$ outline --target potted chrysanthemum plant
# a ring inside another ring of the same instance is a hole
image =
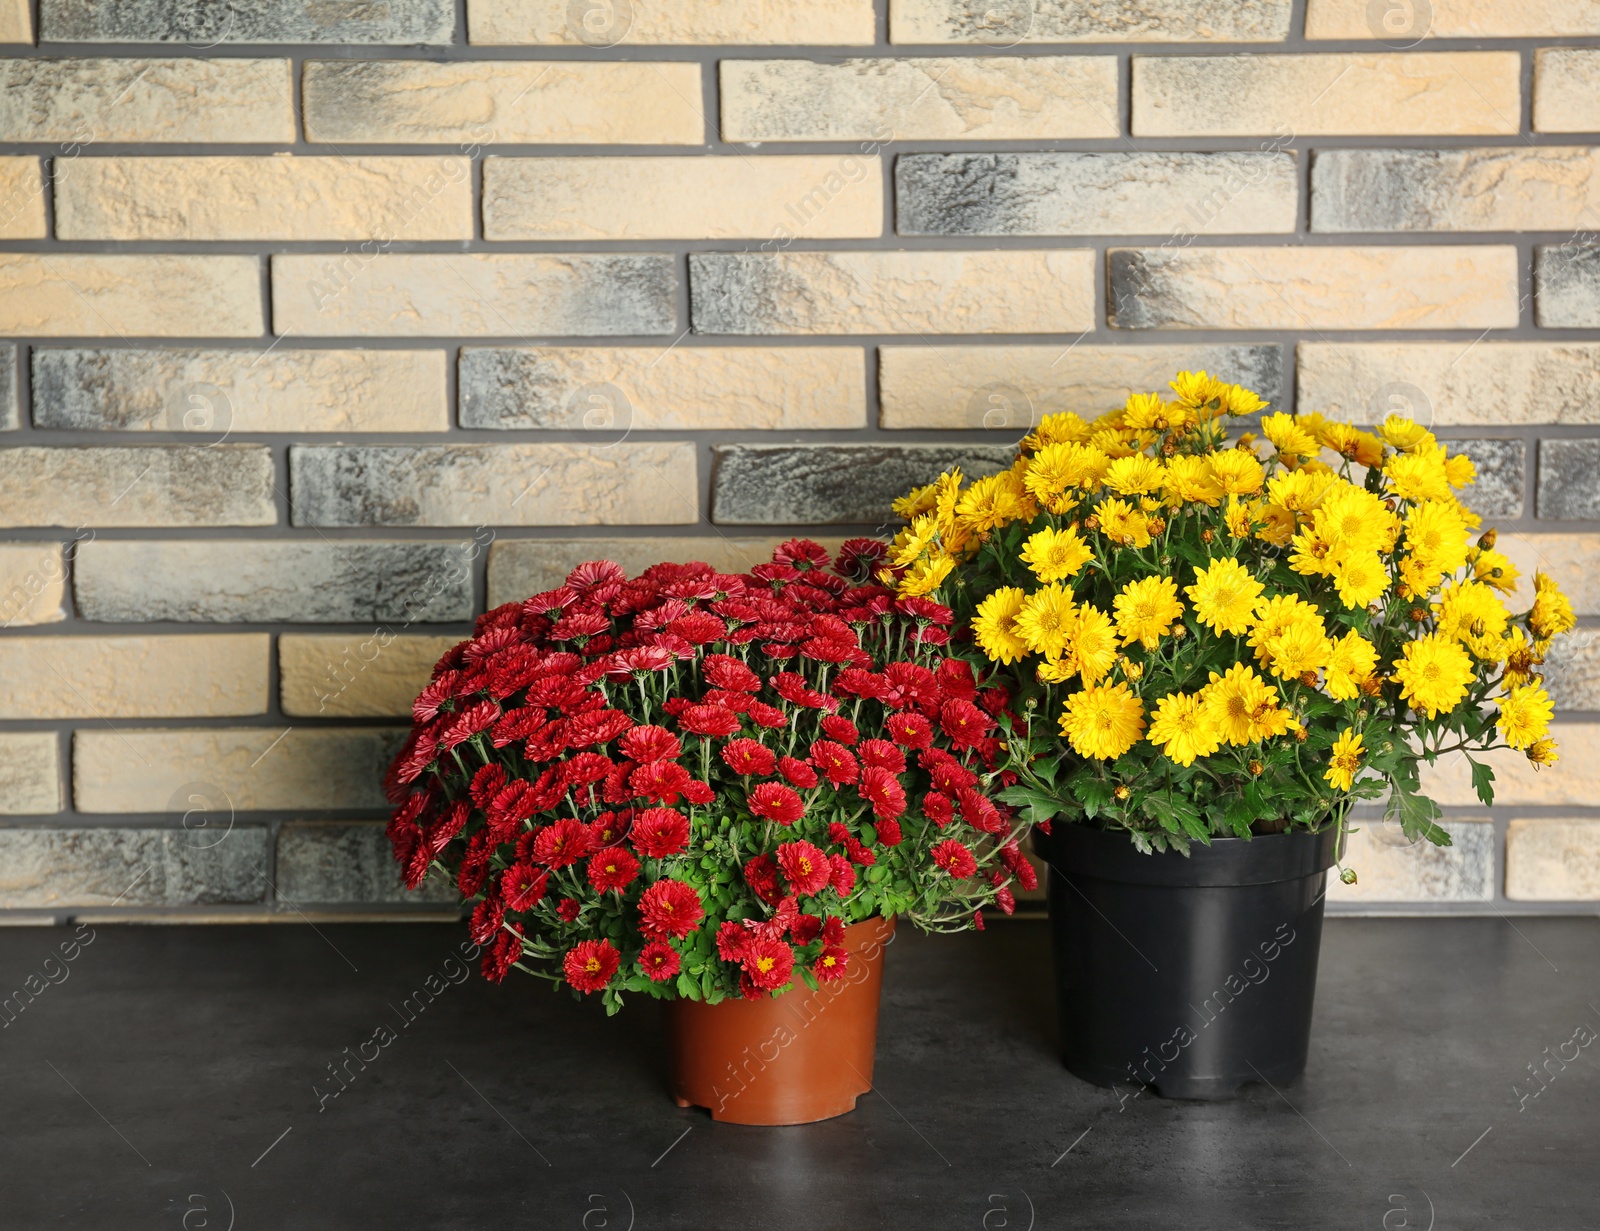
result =
[[[976,665],[1015,694],[1002,719],[1013,783],[999,795],[1039,825],[1034,844],[1048,862],[1064,1053],[1069,1069],[1091,1081],[1186,1097],[1229,1097],[1245,1080],[1292,1081],[1305,1066],[1327,870],[1340,862],[1353,802],[1380,799],[1408,838],[1449,844],[1436,805],[1420,792],[1419,762],[1464,753],[1483,802],[1493,801],[1493,772],[1471,753],[1510,746],[1539,767],[1557,761],[1538,667],[1552,638],[1574,626],[1573,610],[1548,577],[1535,576],[1528,609],[1508,608],[1519,574],[1455,493],[1474,479],[1473,464],[1412,421],[1390,417],[1375,434],[1313,415],[1264,414],[1259,430],[1230,437],[1227,418],[1268,410],[1255,394],[1200,373],[1180,373],[1167,396],[1144,393],[1089,423],[1070,413],[1049,416],[1025,439],[1010,470],[969,484],[951,473],[898,505],[909,524],[896,540],[885,581],[950,605]]]
[[[870,539],[846,542],[835,565],[817,543],[795,539],[747,575],[720,574],[704,564],[660,564],[631,579],[613,562],[584,563],[559,588],[486,613],[471,638],[446,653],[414,706],[415,727],[388,774],[393,849],[412,887],[434,869],[452,878],[471,911],[471,938],[487,948],[482,972],[498,982],[514,967],[602,1001],[611,1014],[633,993],[667,1001],[673,1092],[680,1104],[707,1106],[716,1119],[755,1124],[801,1123],[845,1113],[871,1085],[882,953],[898,918],[932,931],[981,926],[983,908],[1013,909],[1012,882],[1036,883],[1017,841],[1026,825],[986,793],[1006,749],[998,724],[1010,695],[945,653],[952,613],[929,598],[899,598],[872,579],[886,547]]]

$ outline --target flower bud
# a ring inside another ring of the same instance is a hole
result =
[[[1251,760],[1248,764],[1248,771],[1253,776],[1261,776],[1264,772],[1264,766],[1262,762],[1258,760]]]
[[[1113,793],[1115,798],[1120,801],[1125,801],[1131,796],[1131,789],[1124,784],[1118,784],[1114,789]]]
[[[1352,868],[1346,868],[1341,870],[1340,875],[1341,882],[1347,885],[1353,885],[1357,883],[1357,872]]]

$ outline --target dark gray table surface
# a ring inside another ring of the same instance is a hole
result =
[[[69,963],[58,956],[70,929],[0,929],[0,997],[32,983],[44,989],[0,1031],[0,1227],[23,1229],[571,1228],[578,1231],[672,1228],[962,1228],[985,1231],[1061,1228],[1594,1228],[1600,1225],[1600,1048],[1571,1043],[1600,1030],[1600,920],[1329,919],[1308,1074],[1288,1090],[1253,1086],[1227,1105],[1127,1099],[1072,1078],[1056,1061],[1046,929],[1039,921],[1005,921],[981,935],[928,938],[904,928],[888,954],[875,1090],[848,1117],[782,1130],[720,1125],[666,1097],[656,1007],[637,999],[615,1020],[521,975],[497,988],[472,975],[408,1021],[398,1007],[447,963],[464,932],[450,925],[100,926]],[[338,1096],[327,1068],[342,1062],[350,1076]]]

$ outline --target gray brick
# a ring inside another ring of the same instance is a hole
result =
[[[898,157],[895,176],[898,233],[906,235],[1059,235],[1189,233],[1286,233],[1295,230],[1298,193],[1294,155],[1286,153],[1104,153],[911,154]]]
[[[1290,32],[1291,0],[1118,0],[1114,3],[1084,3],[1080,0],[891,0],[891,40],[897,43],[930,43],[985,44],[1006,47],[1021,43],[1101,42],[1252,42],[1283,41]]]
[[[1451,454],[1462,453],[1471,458],[1477,471],[1475,482],[1460,493],[1462,500],[1479,515],[1488,518],[1515,519],[1523,515],[1526,465],[1526,446],[1523,441],[1511,439],[1474,439],[1470,440],[1447,440],[1443,442]]]
[[[271,525],[276,521],[273,459],[269,448],[262,445],[225,444],[212,447],[19,447],[0,449],[0,526],[113,527]]]
[[[994,473],[1009,466],[1016,453],[1011,446],[911,445],[900,446],[848,445],[814,447],[733,445],[717,448],[712,521],[727,525],[766,525],[883,524],[892,518],[891,502],[915,487],[927,484],[948,468],[959,467],[968,478]]]
[[[454,0],[348,0],[338,4],[317,0],[230,0],[225,4],[210,0],[41,0],[41,39],[66,42],[230,44],[236,43],[449,44],[456,24]]]
[[[1537,515],[1543,519],[1566,520],[1600,520],[1600,440],[1546,440],[1540,442],[1537,493]]]
[[[1401,232],[1557,230],[1591,226],[1600,200],[1600,160],[1593,149],[1582,147],[1543,147],[1535,148],[1429,149],[1352,149],[1317,152],[1311,166],[1311,228],[1321,232]]]
[[[1600,628],[1578,628],[1553,641],[1546,655],[1543,670],[1545,687],[1559,711],[1600,711]]]
[[[292,517],[295,525],[334,526],[440,526],[626,524],[691,524],[698,520],[697,458],[694,444],[671,442],[623,442],[604,447],[557,444],[489,445],[302,446],[290,449]]]
[[[17,355],[15,347],[3,346],[0,350],[0,430],[14,429],[19,426],[19,405],[17,383]]]
[[[229,828],[212,825],[183,828],[32,829],[22,828],[0,830],[0,908],[54,908],[84,906],[171,906],[258,903],[265,897],[268,832],[265,827],[234,824]]]
[[[1539,326],[1561,328],[1591,328],[1600,326],[1600,246],[1569,242],[1559,245],[1545,245],[1537,248],[1535,258],[1536,318]]]
[[[457,893],[446,877],[434,871],[415,893],[405,888],[382,823],[293,822],[284,823],[277,839],[276,896],[281,910],[308,904],[430,903],[455,902]]]
[[[49,731],[18,731],[0,733],[0,815],[22,815],[55,813],[61,809],[60,754],[58,735]]]
[[[80,544],[75,556],[74,592],[81,617],[98,621],[172,621],[334,623],[392,623],[464,621],[472,616],[472,545],[444,543],[279,542],[102,540]]]
[[[1496,862],[1494,826],[1486,821],[1452,821],[1442,824],[1453,840],[1451,846],[1438,848],[1424,839],[1409,843],[1396,825],[1370,818],[1357,820],[1358,833],[1351,835],[1342,863],[1357,870],[1358,884],[1346,887],[1332,874],[1329,879],[1329,901],[1412,902],[1490,901],[1494,896]]]

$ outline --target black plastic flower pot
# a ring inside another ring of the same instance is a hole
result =
[[[1326,870],[1334,863],[1337,829],[1214,840],[1209,847],[1194,843],[1188,857],[1175,853],[1139,854],[1126,834],[1057,822],[1051,835],[1035,832],[1035,849],[1049,865],[1048,888],[1063,1060],[1079,1078],[1137,1096],[1147,1088],[1164,1098],[1226,1100],[1248,1081],[1285,1086],[1300,1077],[1306,1065],[1325,900]]]

